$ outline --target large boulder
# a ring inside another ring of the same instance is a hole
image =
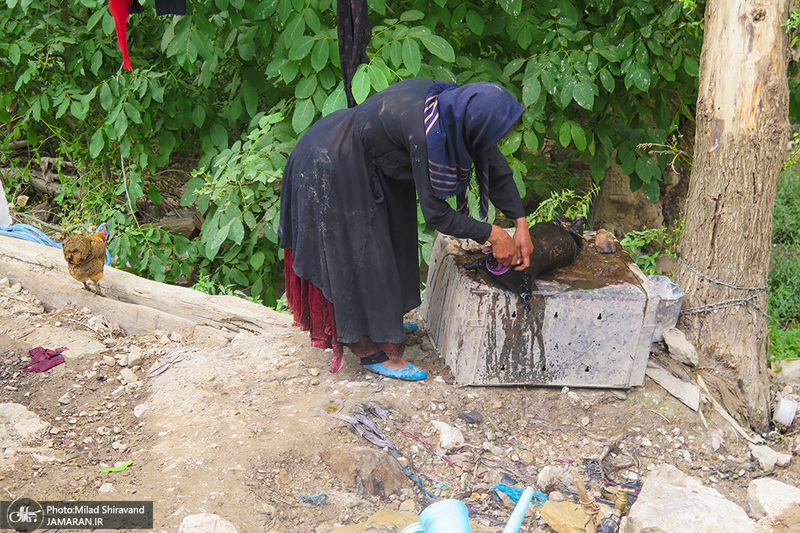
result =
[[[756,533],[756,526],[741,507],[726,499],[716,490],[705,486],[698,479],[685,474],[673,466],[662,463],[645,480],[637,501],[631,507],[624,533],[671,533],[677,531],[683,531],[695,533]]]

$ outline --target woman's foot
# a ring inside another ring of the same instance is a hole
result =
[[[425,379],[427,375],[425,372],[402,358],[396,359],[390,359],[386,354],[381,351],[369,356],[360,358],[361,365],[366,369],[383,376],[410,381],[417,381]]]
[[[428,375],[422,370],[418,368],[411,363],[407,363],[406,366],[400,369],[391,369],[386,367],[384,363],[373,363],[375,364],[364,365],[362,366],[366,369],[377,374],[396,379],[411,381],[417,381],[424,380]]]

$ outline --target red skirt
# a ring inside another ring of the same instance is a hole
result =
[[[335,373],[339,371],[342,365],[343,355],[343,345],[337,341],[334,307],[317,287],[296,275],[293,266],[294,261],[291,249],[284,249],[284,258],[285,280],[287,304],[294,317],[294,325],[305,331],[309,332],[312,346],[323,349],[332,348],[334,355],[330,368],[330,372]]]

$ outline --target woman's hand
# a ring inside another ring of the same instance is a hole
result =
[[[515,221],[516,227],[515,234],[513,238],[503,229],[493,224],[489,240],[492,248],[492,252],[496,260],[506,266],[515,266],[515,270],[522,270],[530,266],[530,256],[533,250],[533,247],[528,228],[526,219],[523,217]]]
[[[533,252],[533,246],[527,220],[524,216],[515,220],[515,224],[516,228],[513,240],[517,251],[516,270],[524,270],[530,266],[530,257]]]

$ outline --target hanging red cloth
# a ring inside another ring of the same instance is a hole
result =
[[[109,9],[115,21],[115,26],[118,46],[122,52],[123,60],[123,68],[126,70],[131,70],[131,63],[127,45],[126,27],[129,16],[129,5],[131,0],[109,0]]]

